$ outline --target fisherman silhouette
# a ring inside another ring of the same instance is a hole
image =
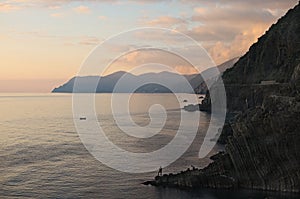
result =
[[[158,171],[158,176],[162,176],[162,167],[160,167]]]

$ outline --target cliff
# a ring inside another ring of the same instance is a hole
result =
[[[205,168],[200,170],[188,170],[178,174],[164,175],[146,183],[158,186],[166,186],[198,188],[202,187],[211,188],[242,188],[300,193],[300,156],[299,152],[300,130],[300,78],[300,4],[293,9],[291,10],[266,32],[232,68],[227,70],[223,75],[227,95],[228,115],[235,114],[223,132],[230,132],[222,138],[226,142],[225,151],[211,157],[214,161]],[[216,82],[204,101],[204,108],[210,109],[210,97],[219,86]]]

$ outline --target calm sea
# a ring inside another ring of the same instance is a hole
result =
[[[194,191],[152,187],[140,185],[142,182],[153,178],[157,172],[141,174],[129,174],[111,169],[95,159],[85,148],[81,142],[74,126],[72,114],[72,95],[66,94],[0,94],[0,198],[13,198],[17,197],[28,198],[149,198],[206,198],[210,199],[229,198],[263,198],[270,196],[277,198],[289,198],[294,197],[272,193],[243,191],[233,192],[210,190],[200,190]],[[190,95],[183,95],[179,101],[171,94],[134,94],[130,102],[130,110],[134,122],[142,126],[150,122],[148,111],[149,107],[154,104],[161,104],[166,108],[168,117],[166,124],[158,136],[145,142],[131,138],[122,134],[121,130],[116,126],[110,110],[110,94],[96,94],[96,106],[99,122],[111,140],[117,145],[130,151],[139,152],[144,152],[148,150],[155,150],[168,143],[175,134],[180,120],[180,108],[190,102],[183,102],[189,99]],[[194,142],[184,155],[164,170],[165,173],[174,172],[179,172],[193,165],[200,168],[205,166],[210,162],[209,158],[199,159],[198,154],[210,117],[202,112],[197,136]],[[211,154],[215,153],[223,148],[217,145]],[[193,117],[193,113],[186,113]],[[122,94],[118,94],[122,99]]]

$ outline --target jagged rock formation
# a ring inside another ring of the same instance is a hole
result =
[[[227,95],[228,109],[229,114],[238,114],[231,122],[227,130],[233,134],[225,139],[227,143],[224,151],[211,158],[215,161],[202,170],[190,170],[179,173],[156,178],[156,179],[147,183],[158,186],[193,187],[222,188],[242,188],[291,192],[300,192],[300,131],[300,55],[300,4],[291,10],[274,25],[250,49],[248,53],[239,60],[232,69],[227,70],[223,75]],[[210,106],[210,98],[207,94],[204,104],[208,110]],[[217,89],[217,83],[211,89]],[[272,82],[260,83],[264,81],[272,81]]]

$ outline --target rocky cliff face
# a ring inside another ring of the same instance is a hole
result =
[[[299,133],[300,125],[300,104],[299,97],[290,97],[272,95],[265,98],[262,106],[248,110],[240,116],[233,126],[233,135],[229,140],[226,146],[226,153],[229,155],[234,167],[232,175],[237,180],[240,187],[269,190],[282,191],[299,192],[300,186],[300,155],[298,155],[300,139]]]
[[[149,183],[157,186],[194,187],[223,188],[243,188],[291,192],[300,192],[300,122],[300,55],[300,4],[290,11],[274,25],[270,29],[259,41],[250,48],[249,52],[238,61],[233,68],[226,71],[223,76],[226,90],[229,114],[235,113],[239,115],[232,120],[225,131],[230,132],[230,136],[222,136],[226,143],[225,151],[211,158],[215,161],[203,169],[185,171],[178,174],[159,177]],[[204,109],[210,107],[209,93],[204,101]],[[215,84],[211,91],[215,91],[219,85]],[[268,80],[273,82],[260,83]]]

